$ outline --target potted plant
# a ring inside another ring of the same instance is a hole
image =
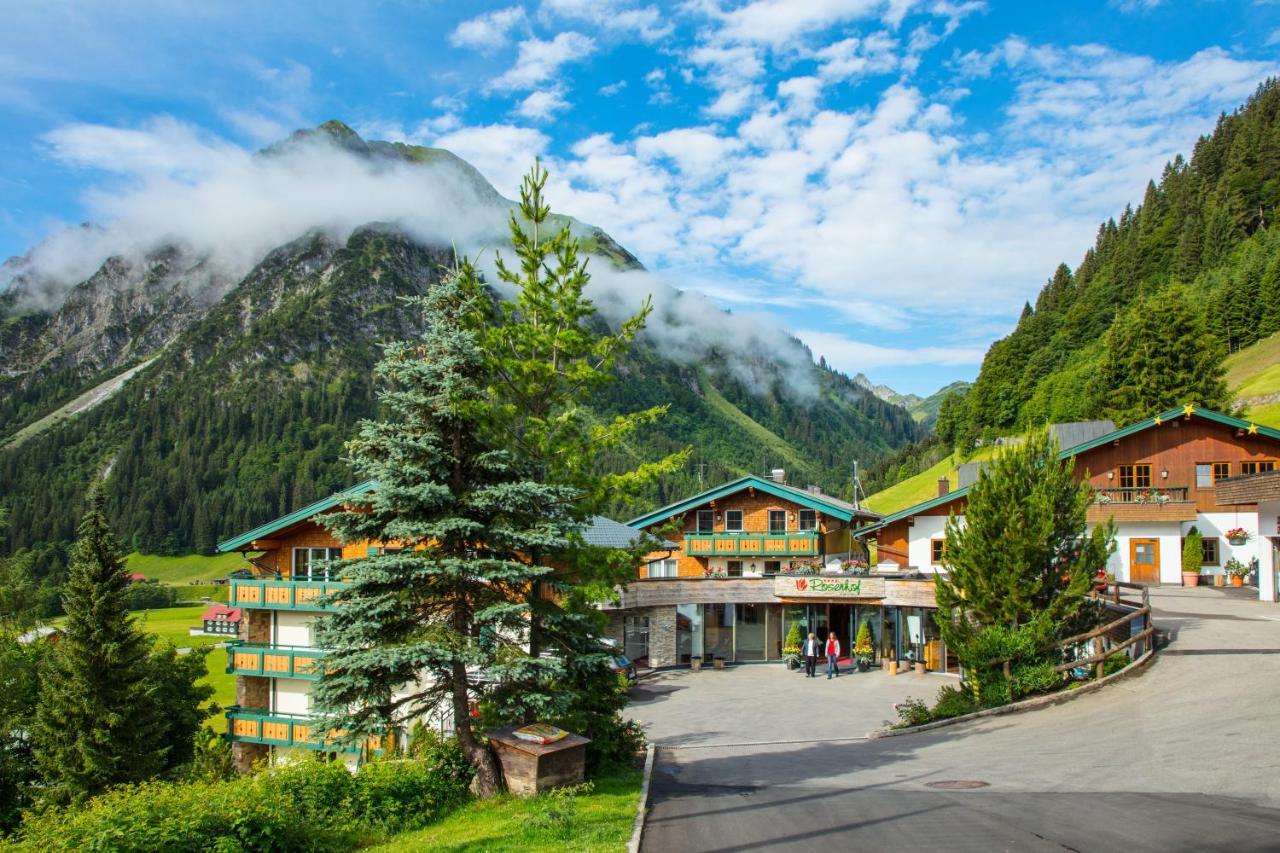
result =
[[[1249,571],[1246,565],[1236,558],[1232,557],[1227,562],[1224,567],[1224,571],[1230,578],[1231,585],[1235,587],[1240,587],[1244,585],[1244,577]]]
[[[1251,536],[1248,531],[1241,527],[1235,527],[1225,532],[1225,536],[1231,544],[1237,546],[1247,544]]]
[[[853,654],[856,659],[858,671],[865,672],[871,665],[874,655],[874,650],[869,623],[863,622],[859,627],[853,649]]]
[[[1184,586],[1195,587],[1199,585],[1199,578],[1200,568],[1203,557],[1202,536],[1196,527],[1192,525],[1184,541],[1182,556],[1182,581]]]
[[[782,650],[787,667],[793,670],[798,668],[803,642],[799,622],[793,621],[784,641]]]

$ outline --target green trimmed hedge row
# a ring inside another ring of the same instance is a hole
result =
[[[385,840],[391,834],[425,827],[467,800],[471,771],[464,757],[454,749],[438,748],[428,760],[372,761],[354,775],[338,763],[308,760],[267,770],[250,777],[214,782],[151,782],[110,791],[82,806],[28,813],[19,834],[6,849],[17,851],[180,851],[230,853],[241,851],[337,851]]]

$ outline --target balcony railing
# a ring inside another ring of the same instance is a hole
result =
[[[794,533],[776,533],[752,531],[737,533],[686,533],[684,539],[684,551],[691,556],[812,556],[820,553],[820,535],[817,531]]]
[[[337,744],[334,737],[324,738],[316,736],[312,730],[312,718],[308,716],[232,706],[226,711],[228,738],[234,741],[264,744],[283,747],[299,747],[316,750],[358,753],[364,749],[360,744]],[[366,745],[372,753],[381,753],[383,744],[381,738],[369,738]]]
[[[286,579],[272,580],[244,579],[232,579],[229,597],[229,606],[262,609],[306,611],[323,611],[331,608],[320,603],[325,596],[348,585],[337,581],[294,581]]]
[[[314,680],[321,678],[322,670],[319,664],[324,654],[322,650],[306,647],[236,642],[227,645],[227,673],[241,675]]]
[[[1157,505],[1188,502],[1188,487],[1147,487],[1145,488],[1105,488],[1095,489],[1095,502],[1101,504],[1121,503],[1126,504],[1148,504]]]

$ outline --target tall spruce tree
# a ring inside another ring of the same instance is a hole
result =
[[[1060,625],[1078,609],[1094,575],[1103,568],[1114,546],[1114,527],[1110,523],[1099,525],[1086,534],[1086,511],[1092,500],[1091,488],[1074,477],[1074,459],[1058,460],[1058,447],[1044,431],[1030,437],[1024,444],[1006,449],[984,470],[968,492],[963,522],[953,515],[947,522],[944,558],[945,574],[936,575],[937,619],[946,646],[956,650],[965,668],[981,671],[987,661],[973,655],[981,653],[983,644],[975,642],[985,629],[994,628],[1009,632],[1025,631],[1037,641],[1052,636]]]
[[[383,735],[447,703],[460,745],[475,767],[477,791],[488,796],[501,788],[495,758],[472,728],[470,702],[482,696],[485,683],[511,643],[523,636],[527,622],[524,597],[551,569],[527,562],[526,553],[563,545],[576,489],[539,482],[520,470],[511,454],[487,443],[485,380],[478,336],[462,320],[485,296],[475,285],[475,273],[465,264],[425,296],[413,299],[423,315],[424,331],[418,340],[389,344],[375,374],[386,385],[379,395],[385,419],[364,422],[347,447],[355,470],[378,481],[376,491],[353,499],[353,508],[325,516],[325,524],[344,542],[380,541],[400,548],[346,563],[341,572],[351,585],[334,594],[335,611],[319,623],[318,643],[333,650],[313,694],[324,728],[346,731],[348,740]]]
[[[1229,396],[1224,380],[1224,349],[1206,330],[1199,314],[1192,307],[1194,301],[1185,288],[1174,286],[1140,300],[1117,318],[1104,337],[1104,356],[1091,389],[1094,411],[1098,416],[1110,418],[1123,426],[1172,407],[1195,402],[1211,408],[1228,408]]]
[[[46,786],[46,796],[53,802],[72,802],[99,793],[111,785],[147,779],[163,768],[167,749],[155,736],[163,721],[149,681],[151,638],[141,632],[128,610],[128,578],[118,543],[103,513],[103,493],[95,486],[71,552],[69,573],[62,600],[67,617],[61,636],[41,675],[41,691],[32,734],[34,755]]]

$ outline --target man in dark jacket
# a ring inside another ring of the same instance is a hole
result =
[[[815,633],[810,633],[802,648],[802,655],[805,661],[805,665],[806,677],[815,677],[816,663],[821,650],[821,644],[816,638]]]

